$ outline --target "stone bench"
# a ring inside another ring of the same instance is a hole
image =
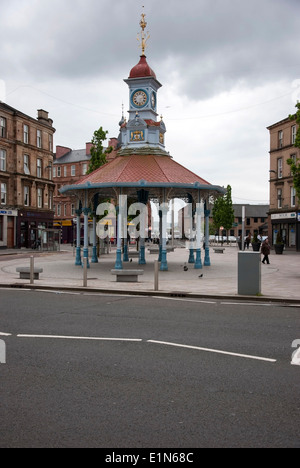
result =
[[[148,250],[150,254],[150,255],[155,254],[159,255],[159,249],[154,247],[155,248],[149,248]],[[175,248],[173,247],[167,247],[166,249],[167,253],[174,252],[175,250]]]
[[[116,276],[116,281],[119,282],[138,282],[138,276],[142,275],[144,274],[144,270],[136,270],[132,269],[128,270],[124,269],[125,270],[117,270],[113,269],[115,270],[111,270],[111,274]]]
[[[140,253],[137,251],[128,251],[128,257],[131,258],[139,258]]]
[[[20,279],[30,279],[30,267],[18,267],[17,269],[16,267],[16,272],[20,273]],[[39,280],[39,274],[43,272],[43,270],[44,269],[35,267],[34,270],[34,279]]]
[[[215,247],[217,248],[213,248],[214,252],[216,253],[223,254],[225,250],[225,248],[219,247]]]

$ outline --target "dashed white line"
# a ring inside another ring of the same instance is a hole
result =
[[[164,345],[169,346],[191,349],[207,352],[226,355],[237,357],[250,359],[269,362],[276,363],[277,361],[273,359],[255,356],[243,354],[235,353],[224,351],[212,349],[199,347],[180,344],[167,342],[160,341],[148,340],[147,342],[151,343]]]
[[[13,336],[11,334],[7,333],[1,333],[0,331],[0,336],[4,336],[8,337],[9,336]]]
[[[79,340],[100,341],[114,341],[135,342],[140,342],[143,340],[141,339],[117,338],[92,337],[67,336],[53,335],[34,335],[22,334],[18,334],[17,337],[22,338],[50,339]]]

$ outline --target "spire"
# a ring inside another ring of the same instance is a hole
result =
[[[147,42],[150,37],[149,33],[148,31],[145,35],[145,31],[147,24],[146,20],[145,22],[145,16],[146,16],[143,12],[141,15],[141,19],[140,23],[141,31],[142,32],[138,33],[137,39],[140,44],[140,48],[142,49],[142,56],[145,56],[145,50],[147,46]],[[144,10],[144,5],[143,8]],[[147,34],[147,38],[146,36]]]

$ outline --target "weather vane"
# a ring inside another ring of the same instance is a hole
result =
[[[145,29],[147,25],[147,23],[145,20],[145,16],[146,16],[143,12],[141,16],[140,26],[142,30],[140,33],[138,33],[137,39],[140,44],[140,46],[142,50],[142,56],[145,56],[145,50],[147,46],[147,42],[150,37],[150,35],[148,31],[146,36],[145,31]]]

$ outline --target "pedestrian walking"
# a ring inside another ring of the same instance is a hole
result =
[[[268,265],[269,264],[270,264],[269,258],[270,252],[270,246],[268,238],[266,238],[262,245],[261,250],[261,252],[264,256],[262,262],[264,265],[266,261]]]
[[[250,232],[246,238],[245,243],[245,248],[246,246],[249,251],[249,247],[251,242],[252,237]]]

